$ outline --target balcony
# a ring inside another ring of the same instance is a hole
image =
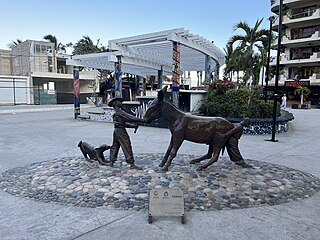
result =
[[[285,76],[286,75],[280,75],[279,78],[279,82],[278,82],[281,87],[284,83],[284,82],[288,80]],[[275,76],[270,80],[270,84],[272,85],[276,84],[275,83],[276,76]]]
[[[283,4],[289,7],[290,7],[294,6],[298,4],[298,5],[305,4],[310,4],[314,3],[314,0],[283,0]],[[280,0],[270,0],[271,7],[271,11],[273,12],[277,12],[279,8],[280,2]]]
[[[299,64],[306,64],[311,63],[320,62],[320,52],[314,52],[309,58],[295,59],[291,59],[286,55],[284,55],[280,56],[280,64],[282,65]],[[270,62],[271,67],[276,65],[276,58],[273,58]]]
[[[283,15],[282,24],[285,25],[297,25],[301,22],[309,21],[311,25],[311,23],[317,24],[319,20],[320,16],[320,9],[318,8],[312,11],[306,11],[299,13],[291,15],[290,16],[285,14]],[[278,29],[279,21],[279,16],[275,16],[277,17],[273,20],[273,24],[272,29],[276,31]]]
[[[309,79],[311,82],[320,82],[320,73],[313,73],[312,77],[311,75]]]
[[[73,74],[56,73],[48,72],[34,72],[30,75],[33,77],[38,77],[52,79],[73,79]],[[90,71],[82,71],[78,74],[80,74],[79,78],[85,80],[93,80],[97,78],[98,72],[97,70],[94,70]]]
[[[297,46],[299,45],[304,46],[309,43],[311,42],[318,41],[320,40],[320,31],[316,31],[309,37],[303,37],[292,39],[285,35],[282,37],[281,44],[285,46],[288,45],[293,45]],[[273,41],[272,45],[273,46],[271,47],[276,49],[278,40],[278,38],[277,38]]]
[[[285,15],[283,17],[283,24],[288,25],[298,23],[302,21],[318,21],[320,17],[320,10],[318,7],[317,9],[305,11],[300,13],[289,15],[291,16]]]
[[[320,73],[314,73],[314,74],[308,77],[303,77],[302,76],[301,81],[310,81],[311,85],[313,83],[318,83],[319,85],[320,81]],[[289,79],[284,75],[280,75],[279,78],[279,86],[283,86],[285,81],[291,80],[293,79]],[[276,77],[274,76],[270,81],[270,85],[274,85],[275,83],[275,81]]]

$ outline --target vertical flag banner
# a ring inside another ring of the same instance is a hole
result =
[[[162,65],[160,70],[158,70],[158,89],[162,89],[162,85],[163,71],[163,67]]]
[[[173,70],[172,75],[173,73],[172,84],[172,90],[173,92],[177,92],[179,91],[180,79],[180,43],[177,42],[173,42]]]
[[[77,118],[77,116],[80,115],[80,88],[79,71],[79,67],[74,66],[73,69],[74,87],[74,114],[76,120]]]
[[[117,56],[117,60],[118,60],[115,64],[115,97],[122,97],[122,84],[121,73],[122,75],[121,68],[121,56]]]

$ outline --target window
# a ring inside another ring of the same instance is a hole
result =
[[[304,28],[303,31],[303,36],[302,37],[306,38],[307,37],[311,37],[314,32],[315,32],[315,28],[313,27],[309,27],[311,28]]]
[[[38,44],[36,44],[35,47],[37,53],[40,53],[40,45]]]
[[[43,45],[41,47],[41,52],[43,53],[47,53],[47,46]]]
[[[47,60],[48,64],[48,72],[53,72],[53,64],[52,57],[48,57],[48,62]]]

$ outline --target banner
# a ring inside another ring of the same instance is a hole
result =
[[[80,88],[79,71],[79,67],[74,66],[73,69],[74,87],[74,112],[75,120],[79,114],[80,116]]]
[[[173,63],[172,76],[173,74],[172,81],[172,91],[177,92],[179,92],[180,80],[180,43],[176,42],[173,42]]]
[[[310,85],[310,81],[285,81],[285,86],[288,87],[299,87],[297,86],[309,87]]]

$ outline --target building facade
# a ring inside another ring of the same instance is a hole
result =
[[[283,0],[283,10],[282,27],[281,46],[280,67],[279,88],[293,98],[293,90],[298,86],[303,86],[307,87],[311,90],[311,94],[309,96],[309,100],[316,102],[320,100],[318,96],[320,88],[320,2],[313,0]],[[279,14],[280,0],[271,0],[271,10],[276,16],[273,22],[273,30],[277,32],[279,24]],[[276,57],[270,62],[271,66],[276,66]],[[278,40],[277,38],[273,44],[273,48],[276,49]],[[274,85],[275,81],[275,77],[272,78],[270,86]]]
[[[10,75],[12,74],[11,57],[11,50],[6,50],[0,49],[0,75]]]
[[[0,104],[60,104],[73,103],[73,94],[74,90],[73,83],[73,71],[72,67],[66,65],[66,61],[69,55],[59,53],[55,52],[54,43],[43,41],[27,40],[17,45],[13,46],[11,50],[0,50],[0,77],[0,89],[0,93],[7,98],[0,100]],[[93,86],[98,86],[98,70],[91,70],[85,71],[85,68],[80,74],[80,85],[81,101],[85,102],[87,97],[91,96],[93,92]],[[17,86],[17,79],[22,76],[29,81],[24,85]],[[27,101],[17,101],[18,94],[21,99],[27,99]],[[20,96],[23,92],[27,97]]]

